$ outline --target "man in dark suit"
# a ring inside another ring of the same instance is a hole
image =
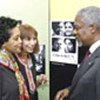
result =
[[[75,19],[75,24],[74,22],[75,28],[73,34],[75,35],[76,39],[78,39],[79,43],[81,40],[82,45],[86,46],[90,46],[89,47],[90,54],[86,60],[82,62],[80,66],[76,72],[76,73],[72,81],[72,85],[69,87],[61,90],[57,92],[57,94],[55,98],[55,100],[62,100],[66,97],[68,98],[65,100],[100,100],[100,8],[98,7],[91,6],[82,9],[78,12]]]

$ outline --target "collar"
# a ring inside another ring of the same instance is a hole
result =
[[[91,54],[100,46],[100,40],[97,41],[90,46],[89,50]]]

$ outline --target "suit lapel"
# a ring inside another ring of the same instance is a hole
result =
[[[88,71],[92,66],[96,58],[100,57],[100,47],[98,47],[98,48],[88,59],[85,63],[81,63],[80,67],[77,71],[73,79],[72,84],[72,88],[74,88],[79,81],[86,72],[88,72]]]

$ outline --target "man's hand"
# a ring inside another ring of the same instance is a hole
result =
[[[54,100],[62,100],[66,97],[68,96],[69,92],[70,91],[66,88],[64,89],[63,89],[57,92],[57,93]]]

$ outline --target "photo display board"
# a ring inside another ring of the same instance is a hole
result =
[[[81,62],[88,48],[86,47],[80,46],[77,41],[75,37],[74,35],[73,37],[74,23],[73,21],[51,21],[50,24],[50,100],[54,100],[54,98],[57,92],[58,91],[71,85],[71,82],[75,73]]]

